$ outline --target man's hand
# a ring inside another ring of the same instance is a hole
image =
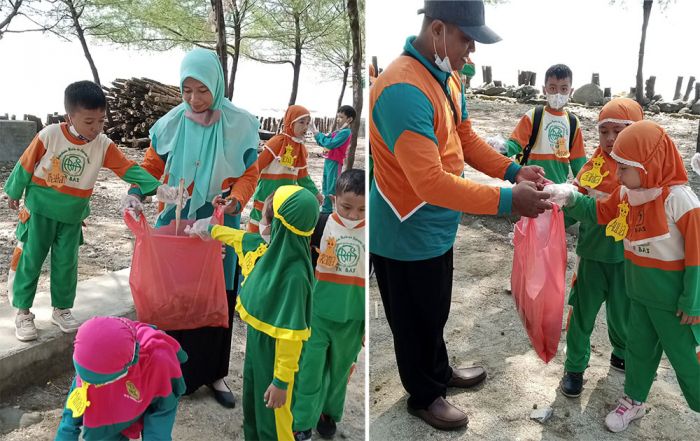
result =
[[[539,166],[523,166],[517,174],[515,179],[516,183],[527,181],[534,182],[540,191],[544,186],[546,184],[545,173],[543,168]]]
[[[526,181],[516,184],[512,189],[512,213],[528,217],[535,217],[547,210],[552,208],[552,203],[547,201],[551,194],[542,191],[538,191],[535,183]]]
[[[320,193],[316,194],[316,196],[320,206],[321,205],[322,205],[324,201],[324,196]]]
[[[267,408],[271,408],[274,409],[282,407],[285,403],[287,398],[287,391],[279,388],[275,386],[271,383],[267,389],[264,394],[264,399]]]
[[[20,205],[20,201],[9,198],[8,201],[8,207],[13,210],[18,210]]]
[[[676,316],[681,318],[681,322],[679,322],[683,325],[689,325],[700,324],[700,316],[691,316],[687,315],[684,311],[678,310],[676,314]]]

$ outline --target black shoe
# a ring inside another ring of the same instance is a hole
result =
[[[568,397],[573,398],[579,397],[582,391],[583,381],[583,373],[578,373],[566,372],[560,383],[560,389],[563,394]]]
[[[336,424],[328,415],[321,414],[316,429],[320,436],[325,439],[332,439],[335,434],[337,429]]]
[[[226,391],[220,391],[216,389],[211,385],[207,385],[213,392],[215,398],[218,403],[227,408],[235,408],[236,402],[234,395],[230,390]]]
[[[625,363],[624,359],[620,358],[613,354],[611,354],[610,360],[610,364],[612,368],[616,370],[621,372],[625,372]]]
[[[313,430],[309,429],[307,430],[294,432],[294,441],[306,441],[311,440],[312,435],[312,431]]]

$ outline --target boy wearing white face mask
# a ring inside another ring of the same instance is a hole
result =
[[[566,65],[558,64],[551,67],[546,71],[543,91],[547,98],[547,106],[539,106],[530,110],[523,116],[504,146],[506,156],[517,156],[521,165],[538,165],[544,168],[546,178],[556,183],[565,183],[569,177],[569,169],[575,177],[587,160],[585,154],[583,137],[578,118],[564,109],[572,93],[572,72]]]
[[[352,106],[346,105],[342,105],[338,110],[336,117],[336,125],[337,129],[327,135],[319,132],[313,124],[311,126],[317,144],[324,148],[324,168],[322,184],[322,192],[324,199],[321,208],[321,213],[328,214],[332,213],[333,209],[333,204],[331,199],[331,195],[335,194],[336,181],[342,170],[347,151],[352,141],[351,125],[356,117],[356,111]]]
[[[328,439],[336,432],[336,423],[342,418],[347,384],[363,342],[364,332],[365,294],[364,286],[365,272],[364,258],[365,254],[364,227],[365,207],[364,170],[352,169],[341,174],[336,185],[335,212],[325,217],[322,213],[311,240],[312,247],[318,254],[314,256],[317,281],[313,291],[311,329],[311,337],[304,345],[300,363],[300,369],[296,377],[292,411],[294,418],[293,427],[296,441],[311,439],[311,430],[314,425],[321,436]]]

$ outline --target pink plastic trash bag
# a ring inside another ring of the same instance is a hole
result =
[[[547,363],[556,355],[562,324],[565,290],[565,276],[567,260],[567,252],[563,213],[555,204],[553,209],[544,213],[533,219],[524,217],[516,223],[514,231],[514,252],[511,285],[513,297],[520,316],[533,346],[540,358]]]
[[[204,241],[197,237],[193,238],[184,233],[184,228],[194,223],[194,220],[181,220],[179,233],[175,237],[175,220],[168,225],[157,229],[151,227],[142,214],[137,221],[129,214],[125,212],[124,221],[136,237],[130,275],[130,284],[138,321],[152,324],[163,330],[179,330],[206,327],[228,327],[228,309],[221,253],[221,243],[217,241]],[[219,213],[218,224],[222,220]]]

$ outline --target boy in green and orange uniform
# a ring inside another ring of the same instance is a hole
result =
[[[144,195],[157,193],[160,200],[175,203],[178,189],[163,185],[135,163],[127,159],[119,149],[103,132],[105,120],[106,98],[100,86],[90,81],[81,81],[69,85],[65,91],[65,104],[68,123],[49,125],[39,132],[20,158],[5,184],[4,190],[9,198],[9,208],[18,210],[20,200],[24,196],[25,207],[20,211],[16,234],[18,242],[14,252],[8,278],[8,291],[14,307],[18,309],[15,322],[17,338],[22,341],[37,340],[38,334],[31,311],[42,265],[51,249],[51,303],[53,307],[52,320],[64,333],[77,330],[79,324],[70,311],[73,306],[76,294],[79,246],[82,242],[82,223],[90,214],[90,199],[101,167],[109,168],[123,180],[139,186]]]

